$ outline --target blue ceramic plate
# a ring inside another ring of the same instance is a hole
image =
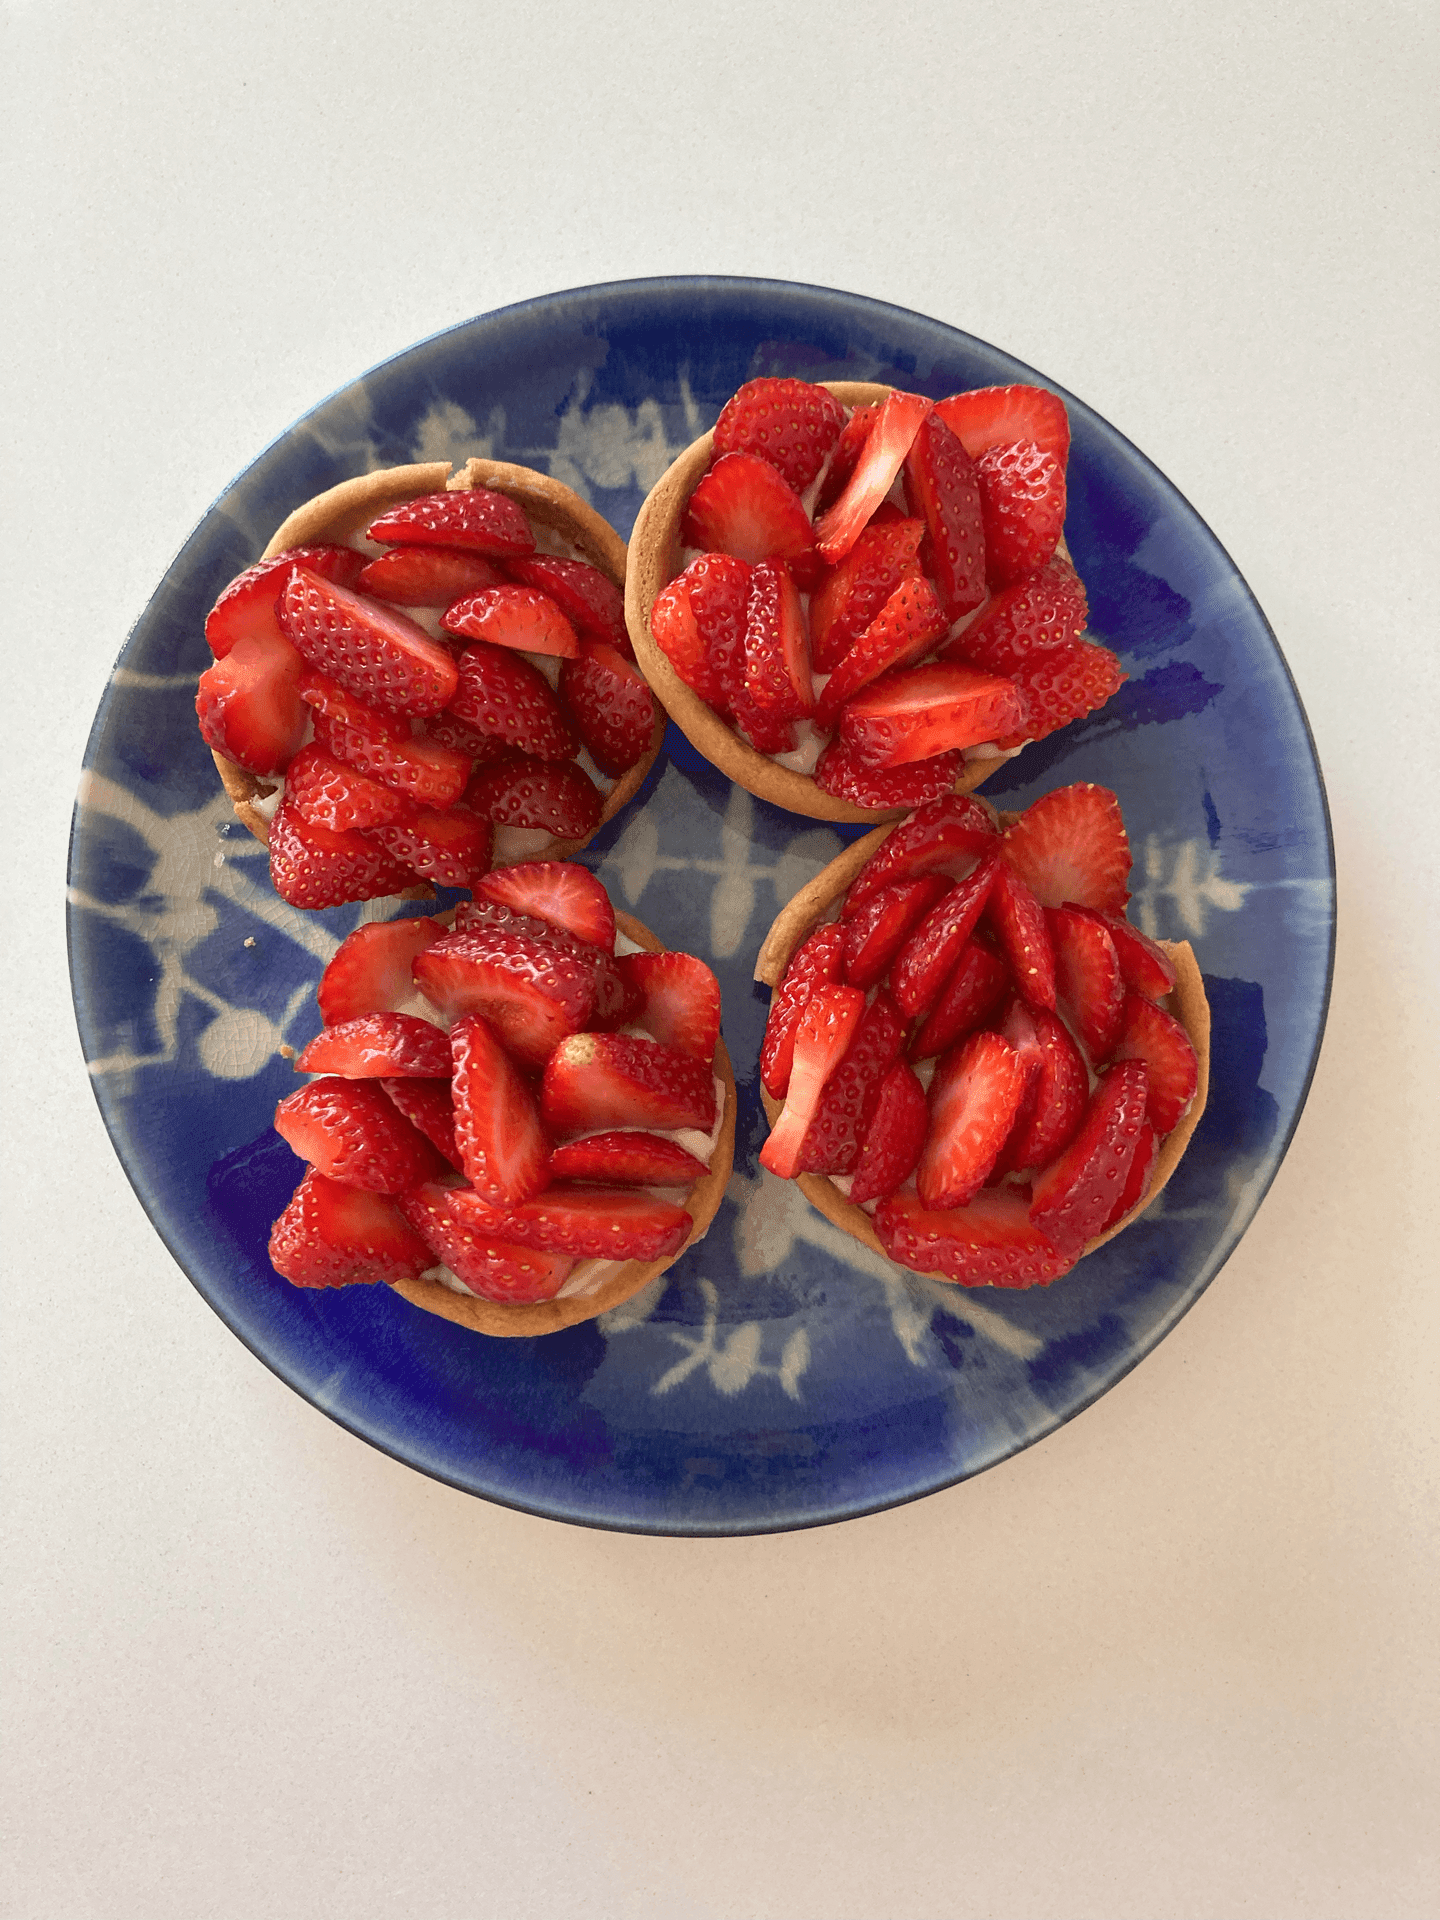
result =
[[[1225,552],[1185,500],[1121,435],[1073,398],[1068,540],[1089,591],[1093,630],[1119,652],[1131,678],[1102,712],[1029,749],[986,788],[998,804],[1017,808],[1054,785],[1090,778],[1118,791],[1136,854],[1134,915],[1153,934],[1190,939],[1205,973],[1215,1032],[1209,1105],[1181,1169],[1144,1219],[1050,1290],[963,1292],[872,1258],[756,1165],[764,1130],[755,1071],[768,998],[750,979],[755,951],[775,912],[849,837],[757,802],[702,762],[674,728],[647,788],[586,853],[616,901],[717,969],[741,1097],[734,1179],[710,1234],[648,1292],[600,1321],[537,1340],[488,1341],[414,1309],[382,1287],[311,1293],[280,1282],[264,1257],[267,1232],[300,1172],[269,1121],[293,1073],[276,1048],[311,1036],[318,973],[361,910],[299,915],[270,890],[263,851],[233,822],[192,716],[205,610],[291,508],[337,481],[386,464],[484,454],[544,468],[587,497],[625,535],[648,488],[744,380],[763,373],[889,381],[931,394],[1037,377],[997,349],[917,315],[835,292],[763,281],[686,279],[624,283],[561,294],[486,316],[427,341],[338,392],[264,452],[201,520],[124,648],[90,736],[70,855],[70,934],[75,1005],[89,1069],[115,1148],[164,1242],[226,1325],[295,1390],[359,1436],[446,1483],[542,1515],[612,1528],[683,1534],[751,1533],[828,1522],[909,1500],[978,1472],[1046,1435],[1104,1392],[1163,1337],[1212,1279],[1254,1214],[1286,1149],[1308,1088],[1326,1012],[1334,926],[1333,859],[1321,778],[1301,705],[1267,622]]]

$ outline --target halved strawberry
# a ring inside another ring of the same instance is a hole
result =
[[[920,1273],[933,1274],[967,1286],[1027,1287],[1047,1284],[1070,1270],[1075,1258],[1060,1251],[1029,1218],[1025,1201],[1010,1189],[983,1189],[967,1206],[947,1211],[926,1210],[917,1194],[902,1190],[883,1202],[874,1217],[877,1232],[890,1258]]]
[[[444,631],[469,640],[478,640],[528,653],[573,658],[579,654],[579,640],[574,628],[551,596],[535,588],[511,583],[490,587],[459,600],[446,609],[440,621]]]
[[[915,808],[950,792],[964,765],[964,756],[959,750],[893,768],[877,769],[863,767],[839,738],[831,740],[820,754],[813,776],[821,790],[859,806],[884,810]]]
[[[278,603],[281,628],[307,661],[363,699],[386,710],[422,716],[440,711],[450,702],[457,686],[456,664],[450,653],[408,616],[326,580],[302,567],[293,569]]]
[[[1064,526],[1066,507],[1066,484],[1063,463],[1031,442],[1014,446],[990,448],[976,462],[983,520],[987,577],[992,586],[1004,586],[1041,568],[1054,553]]]
[[[928,1129],[928,1106],[925,1091],[915,1073],[902,1061],[895,1062],[882,1082],[866,1128],[847,1197],[856,1205],[893,1193],[912,1173],[919,1159]]]
[[[909,1049],[912,1060],[938,1056],[961,1038],[981,1025],[1002,997],[1009,977],[1005,963],[987,946],[973,938],[967,943]]]
[[[941,1058],[929,1091],[930,1129],[917,1168],[917,1189],[924,1208],[943,1210],[967,1205],[984,1184],[1013,1125],[1026,1087],[1027,1075],[1016,1049],[997,1033],[981,1029]]]
[[[996,1173],[1044,1167],[1067,1147],[1082,1123],[1089,1095],[1089,1077],[1082,1054],[1066,1027],[1055,1014],[1029,1004],[1025,1007],[1040,1045],[1040,1070],[996,1163]]]
[[[1053,943],[1039,900],[1009,864],[1002,857],[986,907],[986,917],[993,929],[1017,987],[1028,1004],[1053,1013],[1056,1003],[1056,967]]]
[[[455,1136],[455,1119],[450,1074],[451,1061],[447,1061],[446,1074],[434,1078],[386,1077],[380,1081],[382,1089],[400,1113],[416,1127],[457,1171],[461,1170],[461,1159]]]
[[[459,802],[445,810],[417,809],[402,821],[376,826],[372,831],[377,840],[418,875],[436,885],[454,888],[468,888],[491,867],[494,844],[493,824]]]
[[[787,1090],[793,1059],[795,1033],[806,1005],[819,987],[840,981],[845,947],[843,925],[829,922],[816,928],[792,955],[783,978],[773,995],[760,1052],[760,1073],[763,1086],[774,1099],[783,1099]]]
[[[580,940],[613,954],[616,934],[614,911],[604,886],[593,874],[573,862],[535,861],[519,863],[486,875],[475,887],[476,899],[484,897],[565,930]]]
[[[412,1280],[435,1263],[430,1247],[409,1225],[393,1199],[342,1184],[310,1169],[271,1231],[268,1254],[275,1271],[294,1285],[314,1287]]]
[[[1158,943],[1129,922],[1123,915],[1067,903],[1073,912],[1085,914],[1099,921],[1109,932],[1114,943],[1126,989],[1152,1000],[1162,999],[1174,989],[1177,979],[1176,970],[1168,955]]]
[[[588,752],[602,772],[618,778],[646,754],[654,737],[657,707],[647,681],[634,665],[611,646],[585,638],[578,657],[561,665],[558,691],[563,706],[572,719]]]
[[[583,560],[537,553],[528,557],[507,562],[506,571],[514,581],[548,593],[582,637],[591,637],[618,650],[625,658],[634,658],[625,622],[622,592],[607,576]]]
[[[253,563],[226,586],[205,620],[206,641],[217,659],[227,656],[237,641],[248,636],[270,641],[283,637],[277,612],[280,595],[295,565],[304,565],[314,573],[348,587],[355,585],[364,564],[364,557],[352,548],[336,545],[316,545],[291,548],[271,558]]]
[[[999,834],[993,813],[972,795],[948,795],[923,805],[888,834],[851,883],[842,910],[847,916],[857,911],[867,895],[882,885],[936,871],[957,879],[969,871],[979,856],[994,846]]]
[[[394,605],[444,609],[462,598],[503,583],[506,575],[496,563],[475,552],[437,547],[395,547],[367,563],[354,583],[358,590]]]
[[[898,517],[892,520],[872,519],[843,560],[824,576],[811,598],[809,610],[813,661],[816,672],[832,672],[905,578],[920,574],[917,554],[925,531],[924,520]]]
[[[676,1203],[630,1189],[551,1185],[533,1199],[492,1211],[479,1204],[480,1196],[459,1194],[449,1203],[457,1212],[462,1210],[477,1230],[508,1243],[581,1258],[657,1260],[671,1257],[682,1249],[694,1224],[691,1214]]]
[[[1044,1169],[1035,1182],[1029,1217],[1058,1247],[1077,1256],[1087,1241],[1103,1229],[1124,1189],[1144,1128],[1148,1075],[1141,1061],[1127,1061],[1106,1071],[1092,1095],[1082,1125],[1067,1149]]]
[[[1056,553],[1043,568],[999,589],[960,634],[943,649],[943,657],[961,657],[991,673],[1013,676],[1032,653],[1063,645],[1082,634],[1089,614],[1085,589],[1070,564]]]
[[[621,956],[615,964],[639,1004],[631,1018],[657,1040],[681,1050],[708,1064],[713,1060],[720,1029],[721,997],[719,985],[712,970],[699,958],[686,952],[638,952]]]
[[[708,1172],[705,1162],[662,1135],[642,1131],[616,1130],[594,1134],[554,1148],[549,1162],[553,1181],[688,1188]]]
[[[490,1237],[476,1221],[482,1212],[471,1189],[431,1182],[420,1185],[399,1202],[408,1224],[422,1237],[430,1252],[429,1266],[444,1264],[476,1296],[508,1304],[526,1304],[555,1297],[574,1265],[572,1257],[514,1245]]]
[[[969,390],[936,402],[935,411],[961,440],[972,459],[978,460],[989,449],[1031,441],[1057,458],[1063,468],[1067,460],[1070,441],[1068,415],[1063,401],[1053,393],[1026,384]]]
[[[1158,1155],[1159,1141],[1153,1127],[1147,1122],[1141,1126],[1139,1139],[1124,1187],[1112,1211],[1100,1230],[1107,1231],[1113,1227],[1140,1203],[1149,1186]]]
[[[724,552],[751,563],[771,558],[801,561],[814,550],[815,534],[797,493],[767,461],[748,453],[721,454],[711,465],[692,494],[681,524],[681,543],[706,550]]]
[[[603,808],[603,797],[583,769],[573,762],[540,760],[518,752],[479,770],[467,787],[463,803],[481,817],[499,825],[544,830],[561,839],[584,839],[597,828]]]
[[[1036,801],[1004,832],[1003,849],[1007,862],[1044,906],[1081,905],[1120,915],[1129,897],[1130,846],[1115,793],[1088,782],[1053,790]]]
[[[480,1198],[488,1205],[515,1205],[542,1191],[549,1181],[550,1141],[541,1122],[536,1100],[494,1026],[480,1013],[467,1013],[455,1022],[450,1035],[453,1059],[452,1092],[457,1143],[463,1170]]]
[[[1114,1061],[1139,1060],[1145,1064],[1148,1074],[1147,1117],[1157,1136],[1167,1135],[1185,1114],[1198,1085],[1198,1061],[1185,1027],[1176,1017],[1139,994],[1126,994],[1121,1007],[1118,1037],[1113,1046]]]
[[[290,904],[300,908],[319,909],[398,894],[414,884],[415,876],[372,837],[355,829],[339,832],[303,820],[293,806],[283,800],[270,824],[268,840],[270,876],[277,893]]]
[[[979,480],[973,459],[937,411],[931,411],[922,422],[904,463],[905,493],[910,512],[924,517],[928,538],[924,561],[935,579],[947,623],[981,605],[986,595],[986,555]]]
[[[804,1008],[795,1031],[792,1064],[784,1106],[759,1156],[761,1164],[781,1178],[792,1178],[799,1170],[801,1151],[827,1081],[841,1064],[865,1008],[865,997],[857,989],[841,986],[818,987]]]
[[[802,493],[815,477],[846,424],[845,409],[826,388],[795,378],[762,376],[743,385],[726,404],[716,424],[712,440],[715,453],[744,452],[758,456],[773,465],[797,493]]]
[[[709,1134],[716,1119],[715,1082],[708,1066],[680,1049],[635,1036],[578,1032],[558,1045],[544,1068],[540,1108],[546,1124],[557,1137],[625,1126],[666,1131],[693,1128]]]
[[[914,926],[925,916],[951,884],[944,875],[930,875],[885,886],[869,894],[858,911],[841,922],[845,935],[843,973],[845,983],[866,990],[880,980]]]
[[[195,706],[201,733],[207,745],[249,772],[266,776],[284,771],[300,748],[309,715],[298,691],[305,662],[284,636],[258,636],[251,634],[232,640],[223,659],[219,659],[199,677]]]
[[[377,1193],[397,1195],[439,1170],[436,1151],[399,1112],[373,1080],[338,1078],[317,1079],[283,1099],[276,1108],[273,1125],[295,1152],[331,1180]]]
[[[435,1078],[448,1076],[452,1065],[448,1034],[428,1020],[393,1011],[373,1011],[325,1028],[300,1054],[294,1064],[296,1072],[336,1075],[348,1079],[379,1079],[383,1077],[412,1077]]]
[[[571,760],[579,745],[579,736],[565,715],[556,694],[539,669],[511,650],[479,641],[466,648],[458,663],[458,683],[446,717],[459,719],[483,737],[494,739],[540,759],[562,761]]]
[[[817,498],[817,511],[822,513],[840,499],[854,472],[867,441],[881,412],[881,401],[856,407],[849,417],[835,446]]]
[[[813,713],[815,704],[805,620],[796,586],[784,562],[761,560],[751,571],[747,601],[745,640],[745,688],[754,704],[779,721],[795,720]]]
[[[1076,638],[1057,647],[1031,653],[1011,677],[1022,704],[1022,717],[1012,734],[999,737],[996,744],[1004,750],[1043,738],[1104,705],[1128,678],[1114,653],[1098,644]]]
[[[512,933],[563,952],[591,973],[595,990],[594,1007],[585,1024],[595,1030],[612,1030],[631,1023],[638,1010],[639,996],[621,972],[615,959],[601,947],[579,939],[566,929],[551,922],[517,910],[481,893],[473,901],[459,903],[455,916],[455,931],[494,930]]]
[[[848,701],[841,713],[840,738],[859,759],[873,766],[890,767],[993,740],[1012,732],[1023,715],[1020,700],[1012,681],[949,660],[885,673]]]
[[[340,832],[350,829],[363,830],[410,817],[415,810],[412,800],[337,759],[315,740],[298,751],[286,772],[286,802],[304,821]]]
[[[1105,925],[1086,914],[1064,907],[1045,909],[1046,922],[1055,951],[1057,998],[1092,1063],[1105,1060],[1119,1038],[1126,999],[1116,947]]]
[[[816,543],[824,560],[833,566],[847,554],[890,489],[932,403],[921,396],[896,391],[887,396],[864,441],[860,456],[842,494],[821,516],[814,529]]]
[[[300,696],[312,710],[316,740],[336,758],[422,805],[444,810],[459,798],[471,774],[472,756],[434,738],[411,733],[408,720],[367,704],[331,679],[306,664],[300,682]]]
[[[849,1173],[857,1163],[884,1080],[904,1048],[905,1026],[891,998],[882,991],[864,1008],[839,1063],[829,1071],[811,1117],[795,1152],[795,1172]],[[803,1019],[797,1034],[797,1067]]]
[[[415,990],[411,966],[416,955],[442,937],[444,929],[428,918],[408,917],[364,924],[345,938],[323,971],[316,993],[322,1021],[329,1028],[371,1013],[397,1010],[413,998]]]
[[[527,1067],[541,1068],[562,1039],[581,1030],[593,1013],[596,995],[595,972],[590,964],[550,942],[497,927],[469,927],[445,935],[415,956],[412,969],[417,987],[447,1020],[478,1012],[494,1025],[507,1049]]]
[[[997,848],[983,855],[972,871],[945,893],[910,934],[899,951],[890,972],[890,987],[896,1001],[907,1020],[926,1014],[940,996],[988,902],[1002,863]]]
[[[367,538],[381,544],[454,548],[498,558],[520,557],[534,552],[535,541],[523,509],[510,497],[490,489],[480,487],[444,491],[420,497],[391,509],[368,527]]]
[[[949,625],[933,587],[922,575],[904,577],[865,632],[850,647],[823,688],[816,713],[818,726],[832,728],[843,704],[885,672],[910,665],[930,651]]]

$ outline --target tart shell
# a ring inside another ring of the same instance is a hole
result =
[[[1082,1258],[1118,1235],[1149,1207],[1175,1171],[1204,1111],[1208,1090],[1210,1047],[1210,1012],[1198,964],[1188,942],[1158,941],[1178,972],[1170,1006],[1185,1028],[1198,1058],[1197,1088],[1188,1109],[1161,1144],[1150,1186],[1141,1202],[1112,1227],[1085,1243]],[[775,989],[780,983],[792,953],[839,899],[893,827],[883,826],[853,843],[792,898],[773,923],[757,955],[753,978]],[[796,1182],[812,1205],[835,1224],[883,1258],[889,1259],[869,1215],[846,1197],[827,1175],[799,1174]],[[767,1119],[772,1128],[783,1107],[762,1086],[761,1095]],[[997,813],[996,819],[1002,830],[1020,817],[1017,813]]]
[[[518,465],[472,458],[452,474],[449,462],[424,463],[378,470],[338,484],[296,508],[277,530],[260,557],[265,559],[298,545],[345,542],[390,508],[432,492],[483,487],[508,495],[522,507],[531,521],[555,532],[624,592],[628,549],[609,523],[569,488],[541,473]],[[268,845],[268,820],[252,803],[274,791],[274,782],[243,769],[212,749],[212,756],[238,819],[257,840]],[[606,795],[595,833],[635,796],[654,763],[664,738],[665,714],[659,712],[647,753],[617,780]],[[544,847],[500,862],[567,859],[588,844],[593,834],[580,839],[551,839]],[[408,899],[434,898],[433,890],[423,883],[399,896]]]
[[[683,1203],[695,1223],[681,1252],[659,1261],[627,1261],[593,1291],[529,1304],[507,1304],[458,1293],[438,1281],[419,1279],[394,1284],[393,1290],[416,1306],[476,1332],[501,1337],[534,1337],[587,1321],[625,1302],[665,1271],[708,1231],[722,1200],[732,1171],[737,1105],[734,1072],[722,1037],[717,1043],[713,1069],[725,1088],[724,1110],[709,1172],[691,1188]],[[662,943],[638,920],[616,909],[617,929],[647,952],[663,951]]]

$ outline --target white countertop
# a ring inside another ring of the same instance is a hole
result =
[[[1434,32],[1418,9],[1215,9],[1166,28],[1153,8],[839,7],[818,44],[772,7],[597,9],[455,15],[401,5],[372,18],[326,0],[287,12],[242,0],[217,28],[208,9],[14,6],[7,15],[20,284],[9,318],[5,670],[17,692],[7,801],[18,932],[10,972],[10,1270],[3,1311],[7,1550],[1,1911],[15,1920],[619,1916],[623,1920],[958,1920],[972,1916],[1420,1916],[1439,1909],[1437,1645],[1437,887]],[[1001,344],[1093,404],[1180,486],[1235,558],[1277,631],[1309,714],[1328,784],[1340,872],[1340,941],[1328,1036],[1296,1140],[1256,1221],[1202,1301],[1149,1359],[1075,1423],[975,1482],[861,1522],[766,1540],[671,1542],[575,1530],[484,1505],[380,1456],[299,1400],[230,1336],[161,1247],[111,1151],[83,1071],[66,982],[60,898],[73,786],[95,704],[122,639],[207,503],[295,416],[373,363],[472,313],[588,281],[703,270],[841,286],[915,309]]]

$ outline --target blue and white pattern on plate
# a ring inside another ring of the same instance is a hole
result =
[[[797,819],[732,787],[673,730],[646,789],[586,852],[617,902],[716,967],[741,1095],[734,1179],[709,1236],[646,1293],[599,1321],[539,1340],[490,1341],[420,1312],[381,1287],[317,1293],[291,1288],[268,1268],[265,1237],[300,1173],[269,1121],[294,1075],[276,1050],[317,1030],[313,985],[336,943],[373,908],[297,914],[271,892],[262,850],[234,823],[193,720],[204,611],[293,506],[342,478],[394,463],[482,454],[553,472],[627,534],[646,491],[742,381],[762,373],[887,380],[930,394],[1036,377],[996,349],[919,316],[835,292],[760,281],[687,279],[624,283],[536,300],[442,333],[339,392],[274,444],[204,516],[128,641],[94,723],[77,809],[70,870],[71,971],[81,1036],[102,1111],[122,1161],[163,1240],[225,1323],[297,1391],[357,1434],[442,1481],[539,1514],[620,1529],[690,1534],[759,1532],[830,1521],[898,1503],[971,1475],[1035,1441],[1095,1399],[1159,1341],[1214,1276],[1264,1197],[1303,1104],[1323,1028],[1334,937],[1333,861],[1324,794],[1306,723],[1280,652],[1242,578],[1194,511],[1128,441],[1073,399],[1068,538],[1090,596],[1093,631],[1118,651],[1131,678],[1104,711],[1025,751],[986,790],[1015,808],[1056,784],[1091,778],[1117,790],[1136,851],[1136,918],[1154,934],[1191,939],[1206,978],[1214,1025],[1210,1104],[1179,1172],[1146,1218],[1050,1290],[964,1292],[873,1259],[756,1164],[764,1132],[755,1070],[768,996],[750,979],[755,951],[777,908],[854,833]]]

